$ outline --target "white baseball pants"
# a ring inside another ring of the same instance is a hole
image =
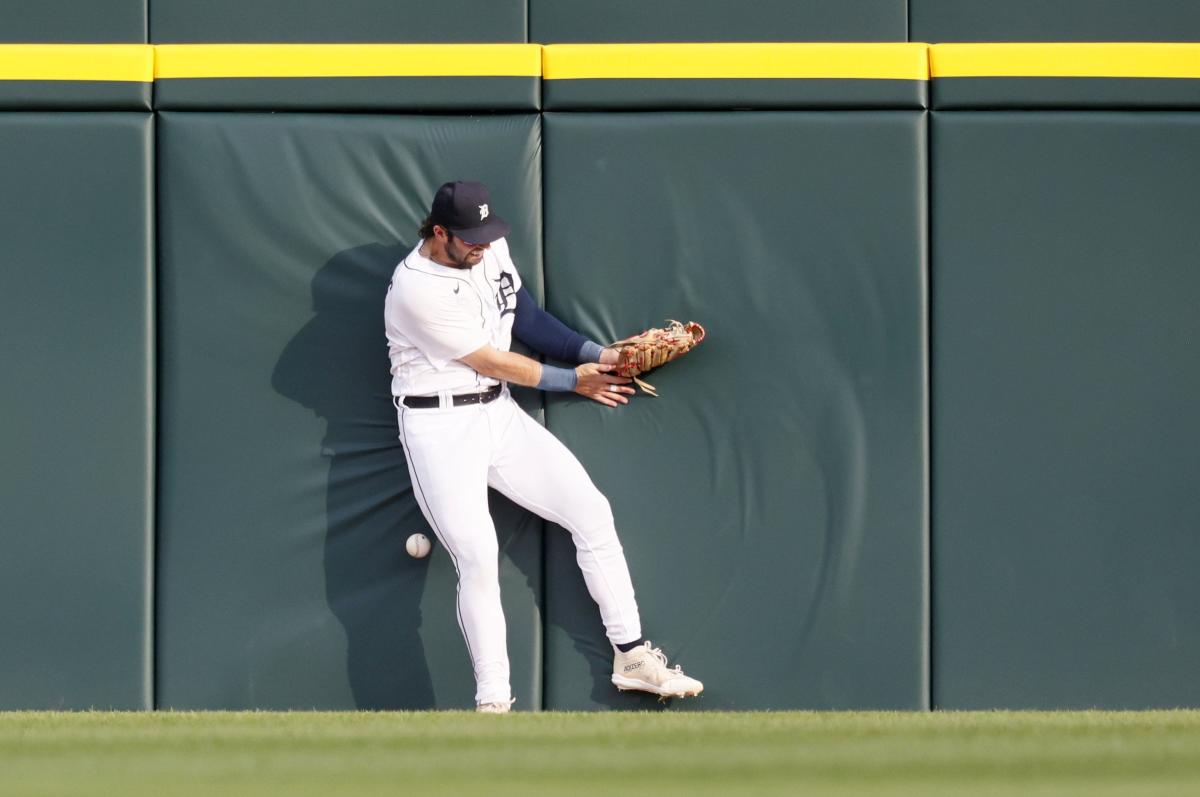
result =
[[[450,407],[444,396],[441,408],[413,409],[398,405],[398,423],[415,495],[430,526],[451,557],[458,573],[458,618],[474,667],[477,703],[503,702],[511,698],[510,673],[498,576],[498,542],[487,504],[487,488],[491,486],[519,505],[569,530],[576,548],[577,560],[590,594],[597,604],[610,642],[621,645],[641,637],[640,618],[629,573],[607,498],[596,488],[575,456],[556,438],[519,408],[505,387],[500,397],[488,404]]]

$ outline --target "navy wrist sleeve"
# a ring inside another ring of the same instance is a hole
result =
[[[539,307],[526,289],[522,287],[517,294],[517,303],[512,331],[514,336],[524,344],[548,357],[561,361],[568,362],[578,361],[582,349],[587,340],[584,336],[570,329],[555,317]]]
[[[603,349],[600,345],[590,340],[585,340],[581,347],[577,358],[579,362],[599,362]]]
[[[573,391],[577,384],[577,372],[573,369],[542,365],[541,378],[537,386],[538,389],[546,391]]]

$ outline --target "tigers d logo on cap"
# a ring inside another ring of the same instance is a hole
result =
[[[473,245],[487,244],[506,236],[510,230],[509,225],[501,218],[490,211],[490,197],[486,185],[478,182],[456,181],[443,184],[438,190],[433,200],[430,216],[432,222],[448,229],[452,234]]]

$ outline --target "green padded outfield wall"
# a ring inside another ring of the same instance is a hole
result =
[[[727,0],[529,0],[529,41],[542,43],[569,42],[791,42],[820,41],[863,42],[881,41],[898,42],[907,40],[907,0],[757,0],[750,4]]]
[[[4,0],[0,10],[0,43],[34,43],[45,42],[74,43],[145,43],[147,39],[147,0]]]
[[[711,337],[690,357],[649,377],[663,395],[611,411],[577,397],[521,392],[520,401],[576,451],[614,505],[650,637],[709,684],[704,697],[676,708],[1129,708],[1200,705],[1194,674],[1200,653],[1196,390],[1200,106],[1195,51],[1178,44],[1160,74],[1136,45],[1090,54],[1062,45],[1049,78],[1028,74],[1020,45],[1005,55],[945,44],[940,72],[875,52],[853,78],[822,69],[833,50],[740,55],[771,67],[712,77],[712,51],[694,52],[687,72],[650,78],[620,72],[638,61],[589,56],[596,73],[535,77],[556,48],[529,46],[500,69],[491,52],[463,75],[427,75],[397,55],[393,71],[337,74],[343,54],[312,55],[295,76],[244,77],[226,62],[189,67],[164,47],[93,48],[58,75],[55,52],[10,49],[0,57],[0,281],[6,390],[0,562],[0,708],[469,708],[473,691],[466,650],[454,618],[454,569],[440,547],[423,563],[402,552],[408,533],[429,531],[414,502],[390,403],[381,307],[388,280],[440,181],[471,176],[491,183],[527,285],[566,321],[604,342],[674,317],[704,321]],[[518,709],[660,708],[653,699],[615,693],[608,682],[610,653],[564,532],[495,499]],[[403,41],[383,17],[346,22],[356,4],[288,14],[260,5],[174,7],[197,41],[244,38]],[[1190,7],[1141,6],[1159,19],[1117,24],[1128,5],[1089,4],[1102,38],[1195,38]],[[813,14],[818,5],[762,5],[759,12]],[[704,5],[686,38],[698,38],[716,5]],[[514,8],[492,2],[468,26]],[[643,20],[675,5],[641,4]],[[185,20],[191,12],[211,16],[208,30]]]
[[[935,112],[932,128],[933,269],[932,273],[934,702],[938,708],[1145,708],[1200,705],[1196,666],[1200,658],[1200,535],[1200,417],[1197,413],[1200,268],[1200,199],[1200,112]]]
[[[430,533],[413,497],[392,407],[382,309],[391,271],[416,241],[416,230],[439,183],[468,176],[486,181],[515,229],[510,238],[524,278],[540,295],[540,128],[536,114],[488,117],[197,113],[161,112],[159,161],[161,409],[157,703],[164,708],[468,708],[474,703],[471,667],[455,618],[455,579],[452,564],[439,545],[427,560],[413,560],[403,550],[410,533]],[[498,499],[494,506],[503,549],[501,571],[518,708],[541,705],[541,521]],[[540,398],[534,393],[526,403],[537,414]]]
[[[0,241],[0,359],[4,364],[2,445],[4,452],[0,496],[0,709],[140,709],[152,707],[151,593],[153,492],[152,123],[149,113],[8,113],[0,113]]]
[[[909,0],[910,40],[930,42],[1169,42],[1200,41],[1200,3],[1189,0]]]
[[[310,43],[321,42],[383,42],[406,43],[431,42],[526,42],[527,14],[526,0],[338,0],[202,0],[150,0],[150,40],[155,43],[282,42]]]
[[[850,112],[546,113],[546,285],[548,309],[600,341],[611,341],[671,318],[701,321],[710,336],[694,353],[649,378],[661,393],[613,411],[574,396],[548,398],[547,425],[577,453],[612,503],[641,604],[645,634],[708,684],[703,699],[679,704],[682,709],[924,708],[927,704],[925,441],[925,114],[918,109]],[[546,707],[555,709],[656,708],[650,696],[618,695],[608,682],[612,656],[564,535],[549,535],[546,542]]]

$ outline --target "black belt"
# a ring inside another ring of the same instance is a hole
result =
[[[452,399],[454,407],[476,404],[486,404],[498,398],[501,393],[502,387],[498,384],[486,390],[475,393],[453,395]],[[419,409],[434,408],[440,406],[440,398],[436,396],[407,396],[402,399],[402,403],[408,408]]]

